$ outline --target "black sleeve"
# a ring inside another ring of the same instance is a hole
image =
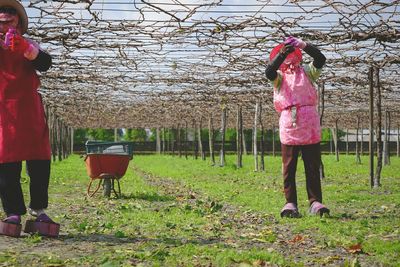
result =
[[[50,68],[52,64],[52,60],[51,56],[47,53],[41,50],[39,50],[39,53],[37,57],[32,62],[33,65],[35,69],[42,72],[42,71],[46,71]]]
[[[286,55],[279,53],[278,53],[276,57],[267,65],[265,72],[267,78],[271,81],[275,80],[277,76],[277,71],[282,63],[283,63],[286,57]]]
[[[313,64],[315,67],[319,69],[322,68],[326,61],[326,57],[323,55],[319,49],[312,45],[307,43],[306,47],[303,50],[314,59]]]
[[[288,55],[294,51],[294,47],[292,45],[288,44],[286,44],[270,63],[267,65],[265,73],[267,78],[271,81],[275,80],[277,76],[277,71]]]

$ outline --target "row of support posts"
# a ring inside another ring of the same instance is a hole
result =
[[[52,112],[48,106],[45,107],[47,122],[49,130],[49,136],[51,149],[52,159],[54,161],[61,161],[66,158],[73,153],[73,128],[68,126],[53,112]]]

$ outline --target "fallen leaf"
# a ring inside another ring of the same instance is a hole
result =
[[[348,248],[347,249],[348,252],[354,254],[358,254],[363,253],[361,244],[356,244],[354,245],[353,245]]]
[[[301,235],[296,235],[293,239],[288,242],[290,243],[294,243],[292,244],[303,241],[304,239],[305,238]]]

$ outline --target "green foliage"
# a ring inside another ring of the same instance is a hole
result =
[[[147,134],[145,129],[141,128],[137,129],[127,129],[124,136],[124,140],[129,141],[134,141],[143,142],[147,140]]]
[[[87,131],[87,135],[88,139],[94,140],[105,141],[114,141],[115,137],[114,136],[114,129],[88,129]],[[117,133],[119,137],[120,135],[121,137],[121,129],[118,129]]]
[[[321,142],[329,142],[332,138],[332,132],[330,128],[324,128],[322,129],[321,138]],[[338,132],[338,136],[339,140],[346,135],[346,132],[342,130],[339,129]]]
[[[88,129],[84,129],[80,128],[81,129],[74,129],[74,144],[84,144],[87,140],[88,139],[87,134]]]

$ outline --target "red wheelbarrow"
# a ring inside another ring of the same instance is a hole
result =
[[[91,178],[87,188],[87,195],[90,197],[94,196],[103,184],[103,196],[110,197],[113,191],[117,198],[121,196],[121,189],[119,180],[124,176],[130,161],[132,159],[133,149],[133,142],[111,142],[87,141],[85,145],[86,147],[86,153],[85,162],[88,175]],[[95,180],[99,180],[95,189],[92,189],[92,185]],[[117,191],[115,188],[115,181],[117,185]]]

